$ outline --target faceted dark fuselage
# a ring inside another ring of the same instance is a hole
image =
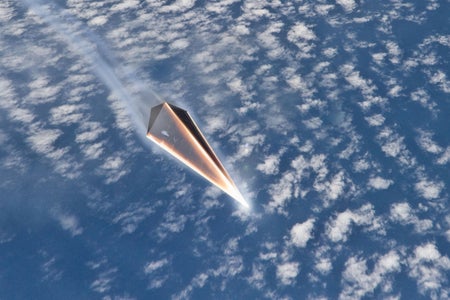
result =
[[[152,108],[150,118],[147,134],[147,137],[189,167],[225,192],[245,206],[248,206],[231,178],[191,117],[188,112],[174,105],[165,102]]]

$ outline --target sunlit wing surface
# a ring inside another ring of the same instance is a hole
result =
[[[186,111],[174,105],[165,102],[152,108],[150,118],[147,134],[147,137],[196,172],[236,200],[245,207],[250,207],[239,191],[231,178],[210,146],[194,121]]]

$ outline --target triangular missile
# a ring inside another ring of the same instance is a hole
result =
[[[236,200],[245,207],[250,207],[239,191],[231,178],[210,146],[196,124],[190,116],[188,112],[174,105],[165,102],[156,106],[151,109],[150,119],[147,133],[147,137],[173,156],[189,167]]]

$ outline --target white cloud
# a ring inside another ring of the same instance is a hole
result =
[[[336,48],[332,48],[330,47],[323,50],[323,55],[328,58],[330,59],[336,56],[338,52],[338,49]]]
[[[381,64],[386,56],[386,53],[383,53],[380,52],[372,54],[372,56],[373,60],[378,64]]]
[[[380,132],[379,137],[380,139],[384,139],[384,143],[382,145],[382,149],[385,154],[392,157],[397,157],[401,152],[405,150],[405,147],[403,143],[403,137],[401,137],[393,133],[391,129],[385,128]]]
[[[445,290],[442,290],[443,286],[447,284],[448,280],[448,273],[450,269],[450,261],[448,257],[440,254],[435,244],[431,243],[427,243],[416,247],[414,250],[414,254],[408,258],[409,276],[416,280],[419,290],[423,294],[436,295],[436,298],[440,298],[439,294],[442,292],[441,297],[446,294]]]
[[[176,233],[180,232],[184,229],[186,224],[188,220],[187,216],[183,215],[179,216],[178,214],[171,210],[164,215],[164,222],[160,224],[160,228],[158,228],[158,235],[160,238],[164,238],[171,233]]]
[[[354,171],[359,173],[368,170],[371,166],[371,162],[364,157],[353,161],[353,167]]]
[[[397,64],[400,63],[401,55],[402,53],[398,45],[398,44],[393,41],[390,41],[386,43],[386,48],[387,48],[390,60],[393,64]]]
[[[112,110],[115,116],[115,123],[114,125],[118,128],[125,131],[126,132],[131,132],[134,128],[131,120],[126,108],[122,102],[116,95],[112,94],[108,95],[109,96],[107,97],[110,102],[110,107]]]
[[[149,289],[156,289],[161,288],[164,284],[169,278],[169,275],[163,275],[161,276],[154,276],[151,280],[151,281],[148,286]]]
[[[112,222],[121,224],[122,228],[122,233],[126,234],[130,234],[134,232],[142,221],[143,221],[149,216],[154,213],[154,208],[147,204],[137,203],[130,205],[122,212],[116,216]]]
[[[366,121],[368,122],[370,126],[380,126],[384,123],[385,119],[382,114],[376,114],[369,117],[365,117]]]
[[[288,32],[287,37],[288,41],[289,41],[298,47],[298,51],[295,55],[299,58],[308,58],[312,56],[311,52],[315,48],[315,44],[313,42],[317,38],[313,31],[303,22],[298,22],[292,26]]]
[[[83,229],[79,224],[78,218],[76,216],[57,212],[55,215],[61,226],[64,230],[69,231],[72,236],[76,236],[81,234],[83,233]]]
[[[144,268],[144,272],[145,274],[149,274],[154,272],[159,269],[167,265],[169,262],[167,258],[164,258],[156,261],[152,261],[146,264],[146,265]]]
[[[17,96],[16,95],[14,89],[13,82],[7,78],[1,77],[0,78],[0,97],[4,100],[0,102],[0,107],[6,109],[12,109],[16,107],[16,102],[15,100]]]
[[[420,181],[415,184],[415,187],[416,191],[420,193],[420,195],[426,199],[430,200],[438,198],[444,186],[442,182],[436,182],[430,181],[426,179],[421,179]]]
[[[322,177],[320,173],[316,179],[313,186],[315,190],[323,194],[326,200],[335,200],[339,197],[344,193],[344,189],[346,185],[346,179],[343,171],[341,171],[336,174],[328,181],[322,180]]]
[[[112,10],[110,11],[123,11],[128,10],[134,8],[138,8],[139,6],[139,1],[137,0],[123,0],[125,1],[121,1],[121,3],[113,5],[110,9]]]
[[[104,15],[100,15],[93,18],[88,21],[88,24],[92,26],[101,26],[107,23],[108,21],[108,17]]]
[[[307,27],[305,23],[301,22],[299,22],[294,25],[293,25],[289,31],[287,36],[289,41],[294,42],[300,39],[311,40],[316,39],[316,36],[312,30]]]
[[[187,39],[183,38],[175,40],[171,43],[170,48],[173,50],[182,50],[188,47],[190,43],[189,42]]]
[[[444,150],[434,141],[433,140],[433,133],[429,131],[421,130],[419,132],[419,137],[417,141],[420,147],[425,151],[434,154],[438,154],[442,152]]]
[[[100,167],[100,173],[107,177],[105,181],[107,184],[112,183],[118,181],[118,180],[129,172],[130,171],[126,168],[125,163],[122,157],[118,155],[114,155],[105,159],[105,161]]]
[[[265,136],[262,134],[255,134],[257,135],[243,137],[237,151],[235,155],[235,159],[241,159],[247,157],[252,153],[256,146],[261,145],[265,139]]]
[[[297,74],[286,74],[286,81],[287,83],[292,89],[297,90],[305,94],[308,94],[308,84],[302,77]]]
[[[269,175],[273,175],[278,173],[278,168],[280,161],[280,157],[277,155],[271,155],[267,156],[263,163],[258,164],[256,169],[260,171],[264,174]]]
[[[351,230],[351,224],[353,220],[353,216],[354,217],[352,212],[348,210],[338,214],[335,220],[328,224],[327,229],[327,234],[330,239],[334,242],[344,241],[345,242],[349,233]]]
[[[430,230],[433,226],[433,222],[428,219],[419,219],[417,215],[415,209],[414,211],[406,201],[401,203],[396,203],[391,206],[390,213],[390,219],[401,224],[406,225],[410,224],[414,225],[414,230],[418,233],[423,234]]]
[[[50,83],[49,77],[39,76],[29,84],[30,92],[27,97],[33,104],[38,104],[51,102],[55,101],[61,89],[61,87],[57,85]]]
[[[448,242],[450,242],[450,229],[449,229],[445,232],[445,236]]]
[[[346,12],[351,12],[355,9],[356,5],[356,2],[353,0],[336,0],[337,4],[341,5]]]
[[[372,204],[368,203],[360,207],[359,209],[352,211],[348,209],[338,214],[335,219],[327,223],[326,228],[326,233],[329,239],[334,242],[346,242],[351,232],[352,228],[352,223],[363,227],[364,231],[373,232],[381,235],[385,234],[384,222],[383,222],[382,218],[375,216],[375,212],[374,208]]]
[[[251,276],[247,278],[247,281],[253,286],[259,289],[260,289],[264,286],[265,282],[264,277],[264,268],[262,264],[253,264],[252,267],[252,272]]]
[[[401,136],[392,129],[388,127],[383,127],[380,131],[377,136],[377,138],[380,143],[382,151],[389,157],[394,157],[400,165],[408,168],[412,168],[416,165],[416,161],[414,157],[412,157],[411,153],[406,147],[404,141],[404,137]]]
[[[86,105],[69,105],[65,104],[57,107],[52,108],[50,111],[51,116],[50,117],[50,123],[58,125],[68,125],[80,122],[85,117],[81,111],[86,110]]]
[[[49,257],[51,258],[44,257],[46,258],[45,262],[41,264],[40,268],[43,273],[44,273],[42,277],[44,281],[57,281],[61,279],[63,275],[63,271],[58,269],[55,265],[57,264],[57,260],[56,257]],[[45,256],[48,254],[44,252],[42,255]]]
[[[81,149],[87,160],[94,160],[99,158],[105,151],[105,145],[106,144],[98,142],[100,143],[86,144],[81,146]]]
[[[33,120],[36,119],[36,116],[28,109],[18,107],[10,111],[10,115],[12,119],[26,124],[32,123]]]
[[[0,5],[0,21],[1,23],[5,23],[13,19],[16,14],[14,7],[7,1],[5,2],[1,2]]]
[[[38,152],[42,154],[50,155],[51,153],[55,151],[55,147],[53,145],[56,140],[61,136],[63,132],[57,129],[41,129],[41,130],[33,132],[33,134],[27,138],[28,141],[33,149]]]
[[[442,165],[446,164],[450,162],[450,146],[446,148],[445,151],[443,151],[442,155],[437,159],[437,163],[441,165]]]
[[[417,90],[412,92],[411,95],[411,99],[419,103],[424,107],[431,111],[434,111],[434,108],[438,105],[433,101],[432,101],[430,96],[426,90],[424,89],[419,89]]]
[[[399,85],[396,85],[392,86],[388,92],[388,96],[389,95],[392,97],[399,97],[400,95],[401,90],[402,92],[402,87]]]
[[[223,0],[219,2],[215,2],[207,3],[206,6],[206,10],[219,14],[221,14],[226,13],[230,8],[228,7],[234,3],[239,2],[239,0]]]
[[[272,260],[278,257],[277,253],[275,252],[264,252],[266,253],[261,253],[259,254],[259,258],[264,261],[271,260]]]
[[[117,268],[112,268],[100,273],[97,278],[92,282],[90,286],[93,291],[100,293],[104,293],[110,290],[118,270]]]
[[[206,284],[207,280],[211,277],[206,273],[200,273],[193,277],[190,283],[181,291],[177,294],[176,295],[172,295],[171,299],[187,299],[191,298],[191,294],[194,289],[203,287]]]
[[[295,281],[295,279],[299,273],[299,264],[295,262],[287,262],[277,266],[276,275],[283,285],[292,285]]]
[[[94,141],[99,138],[99,137],[102,133],[106,132],[106,128],[99,123],[97,122],[83,122],[80,126],[80,132],[76,134],[75,141],[78,143],[85,143]]]
[[[322,123],[323,123],[321,119],[317,117],[313,117],[313,118],[306,120],[303,121],[303,122],[307,128],[312,129],[317,129],[321,127]]]
[[[430,82],[439,86],[444,93],[450,93],[450,80],[447,80],[447,76],[444,71],[438,70],[431,76],[430,81]]]
[[[378,177],[374,177],[370,178],[368,183],[369,185],[370,186],[375,189],[379,189],[383,190],[389,188],[389,186],[394,182],[391,180],[385,179],[381,177],[377,176]]]
[[[372,273],[368,273],[367,263],[365,259],[359,258],[353,256],[349,258],[345,264],[345,269],[342,275],[342,280],[343,288],[341,294],[339,295],[339,299],[360,299],[368,294],[371,294],[379,285],[383,285],[385,287],[391,285],[390,281],[393,281],[387,276],[390,274],[399,272],[401,269],[401,262],[400,257],[396,251],[391,251],[377,259]],[[390,292],[389,288],[386,292]]]
[[[364,111],[368,111],[371,107],[377,105],[382,107],[386,103],[386,99],[376,95],[377,88],[372,82],[372,80],[363,78],[359,71],[355,70],[355,66],[351,64],[346,64],[341,67],[341,71],[349,84],[354,88],[360,90],[363,96],[364,100],[358,103]]]
[[[425,233],[429,232],[433,227],[433,221],[429,219],[418,219],[418,218],[414,220],[414,230],[418,233],[424,234]]]
[[[316,154],[312,156],[310,160],[310,165],[312,168],[317,174],[317,178],[322,179],[327,175],[329,171],[328,171],[326,163],[326,156],[323,154]]]
[[[227,84],[231,91],[235,93],[239,93],[244,99],[248,99],[251,98],[251,95],[248,90],[250,90],[248,88],[240,78],[232,78]]]
[[[320,258],[317,262],[314,267],[317,271],[324,275],[328,274],[332,269],[332,264],[330,259],[328,258]]]
[[[401,222],[409,223],[414,217],[413,213],[411,208],[407,202],[402,202],[404,203],[396,203],[391,206],[390,215],[392,219],[396,221]]]
[[[238,256],[234,255],[236,256],[226,256],[227,262],[228,263],[220,265],[217,269],[216,269],[212,271],[212,274],[217,277],[218,276],[222,276],[226,278],[231,277],[233,277],[240,273],[244,270],[244,266],[242,256]]]
[[[381,217],[375,215],[375,211],[374,206],[370,203],[368,203],[363,205],[358,209],[353,212],[353,221],[358,225],[363,227],[363,231],[374,233],[381,235],[385,235],[386,234],[384,226],[384,219]]]
[[[196,1],[194,0],[176,0],[175,2],[169,5],[162,6],[160,9],[160,11],[165,12],[182,12],[187,10],[193,7],[194,6]]]
[[[333,177],[331,181],[327,185],[327,195],[330,199],[334,200],[338,198],[343,193],[345,185],[345,180],[344,173],[341,171]]]
[[[243,19],[246,20],[251,21],[255,21],[260,19],[263,17],[270,17],[270,13],[265,7],[268,3],[265,1],[246,1],[243,6],[242,9],[244,12]]]
[[[302,155],[298,155],[291,163],[292,170],[284,172],[279,181],[271,185],[269,189],[269,192],[272,198],[268,205],[266,209],[270,212],[278,211],[280,213],[284,213],[284,207],[287,201],[293,197],[298,197],[300,193],[299,184],[301,181],[304,174],[305,169],[308,168],[308,164]],[[319,168],[319,165],[316,166]]]
[[[295,246],[300,247],[302,248],[306,246],[307,242],[311,239],[312,235],[312,231],[314,226],[314,221],[316,221],[313,218],[309,219],[303,223],[298,223],[293,226],[290,231],[290,240]]]
[[[269,192],[273,198],[269,203],[269,207],[272,211],[278,207],[283,209],[284,204],[288,199],[292,198],[294,189],[293,185],[296,181],[295,174],[292,172],[285,172],[282,176],[279,182],[270,186]]]
[[[327,15],[331,9],[332,10],[334,7],[334,5],[326,4],[318,4],[320,5],[316,5],[315,8],[316,12],[320,15]]]

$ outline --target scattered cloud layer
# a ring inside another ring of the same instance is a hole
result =
[[[427,298],[449,298],[448,165],[450,161],[450,142],[445,131],[450,85],[446,55],[450,47],[450,37],[439,27],[431,35],[420,30],[434,25],[435,15],[449,6],[434,0],[421,4],[398,1],[374,4],[367,1],[339,0],[330,2],[231,0],[207,2],[189,0],[165,1],[66,1],[62,7],[50,2],[40,5],[25,0],[17,2],[3,1],[0,5],[0,145],[1,191],[18,204],[45,197],[50,212],[29,220],[51,218],[51,224],[69,240],[89,252],[84,267],[89,276],[83,279],[92,293],[104,299],[140,299],[131,291],[122,291],[125,274],[133,274],[129,280],[145,281],[142,290],[155,298],[193,299],[205,294],[231,296],[226,292],[240,286],[254,298],[288,299],[300,291],[305,298],[321,298],[319,291],[335,291],[330,298],[357,299],[366,297],[403,298],[402,281]],[[164,99],[189,109],[239,185],[248,188],[254,208],[251,212],[231,212],[229,199],[143,141],[150,107]],[[61,264],[64,254],[40,250],[39,267],[45,282],[71,280]],[[0,244],[13,243],[20,233],[1,227]],[[126,249],[134,270],[124,269],[124,262],[113,254]],[[403,34],[404,26],[415,32],[413,36]]]

